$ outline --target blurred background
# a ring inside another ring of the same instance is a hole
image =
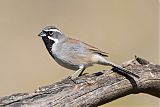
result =
[[[158,6],[160,2],[157,0],[11,0],[0,0],[0,63],[0,97],[20,92],[32,92],[38,88],[38,87],[48,85],[60,80],[72,74],[73,71],[64,68],[57,64],[51,57],[46,50],[42,41],[37,35],[46,25],[53,25],[57,27],[65,34],[73,38],[78,39],[93,45],[109,53],[109,59],[118,64],[122,64],[122,62],[133,59],[135,55],[145,58],[154,63],[158,64],[160,61],[158,54],[159,50],[158,45]],[[160,107],[159,99],[149,95],[143,94],[139,94],[137,95],[130,95],[117,100],[101,107],[140,107]],[[106,69],[104,66],[96,66],[86,70],[86,72],[91,73],[95,71]]]

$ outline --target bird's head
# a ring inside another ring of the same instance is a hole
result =
[[[42,39],[48,42],[48,41],[56,43],[64,38],[64,34],[63,33],[62,34],[60,30],[53,26],[48,26],[44,28],[43,29],[38,35],[38,36],[42,37]]]

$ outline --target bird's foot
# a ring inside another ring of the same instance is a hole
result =
[[[76,84],[76,83],[72,78],[72,76],[68,76],[67,78],[72,81],[72,82]]]
[[[88,73],[85,73],[78,75],[78,77],[90,74]]]

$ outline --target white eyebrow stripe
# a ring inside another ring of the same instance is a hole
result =
[[[52,40],[56,43],[58,43],[58,39],[55,39],[49,36],[48,35],[48,39]]]
[[[61,33],[58,29],[51,29],[47,30],[43,30],[47,32],[48,31],[58,32]]]

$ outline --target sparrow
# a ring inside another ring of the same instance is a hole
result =
[[[117,69],[123,73],[128,74],[126,75],[131,75],[138,78],[139,76],[120,66],[116,64],[111,62],[104,57],[108,57],[108,53],[104,52],[97,48],[81,41],[79,40],[73,39],[64,35],[59,29],[54,26],[48,26],[44,28],[43,27],[42,31],[37,35],[43,38],[42,39],[49,53],[58,64],[66,68],[77,71],[73,73],[70,77],[70,78],[74,77],[74,75],[78,74],[78,77],[83,75],[83,71],[87,68],[95,64],[110,66]]]

